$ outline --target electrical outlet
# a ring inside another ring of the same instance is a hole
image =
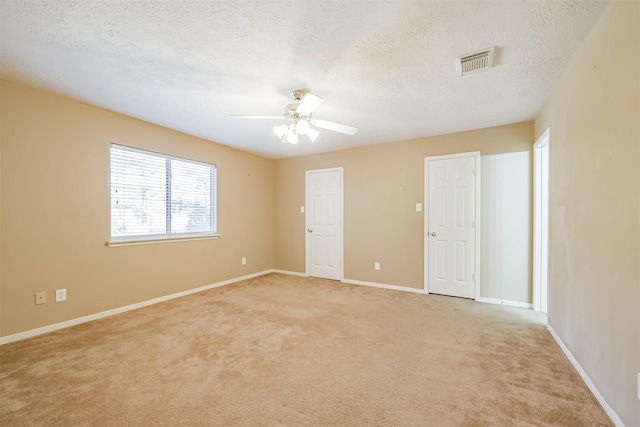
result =
[[[246,257],[242,257],[241,261],[242,265],[246,265],[247,261]]]
[[[67,297],[66,296],[66,288],[62,289],[60,289],[56,290],[56,302],[59,302],[66,301]]]
[[[35,293],[35,303],[36,305],[45,304],[46,302],[46,292],[42,291],[43,292],[39,292]]]
[[[380,264],[379,262],[375,262],[374,265],[374,269],[376,270],[380,270]]]

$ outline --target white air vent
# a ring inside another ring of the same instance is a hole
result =
[[[463,76],[472,72],[492,67],[495,46],[481,51],[458,57],[456,62],[457,76]]]

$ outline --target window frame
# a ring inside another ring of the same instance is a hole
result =
[[[109,181],[110,205],[110,239],[105,245],[110,246],[122,246],[194,240],[211,239],[219,238],[217,221],[218,217],[217,206],[217,164],[210,163],[179,157],[157,152],[128,146],[111,142],[109,151],[110,167]],[[166,163],[165,176],[165,198],[166,202],[165,209],[166,220],[165,227],[165,233],[159,234],[144,234],[124,236],[113,236],[113,195],[112,191],[113,169],[112,153],[114,148],[149,156],[164,159]],[[171,195],[172,190],[171,183],[171,169],[172,161],[197,165],[210,168],[210,212],[211,210],[210,221],[211,230],[200,232],[171,233],[172,204]]]

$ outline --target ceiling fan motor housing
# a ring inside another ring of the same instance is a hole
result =
[[[286,119],[290,119],[294,121],[303,120],[311,120],[311,114],[306,115],[302,115],[297,112],[297,109],[300,103],[301,102],[295,102],[286,105],[285,108],[284,116]]]
[[[303,89],[292,90],[291,96],[298,102],[302,100],[302,99],[306,93]]]

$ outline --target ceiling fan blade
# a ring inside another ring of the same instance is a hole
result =
[[[299,105],[296,110],[299,115],[306,116],[310,114],[319,106],[323,99],[318,96],[311,93],[306,93],[303,97]]]
[[[349,135],[354,135],[358,129],[354,127],[342,124],[324,120],[319,120],[315,119],[317,120],[313,120],[313,125],[317,127],[322,128]]]
[[[235,118],[254,119],[284,119],[286,118],[282,115],[278,116],[268,116],[248,115],[230,115],[231,118]]]

